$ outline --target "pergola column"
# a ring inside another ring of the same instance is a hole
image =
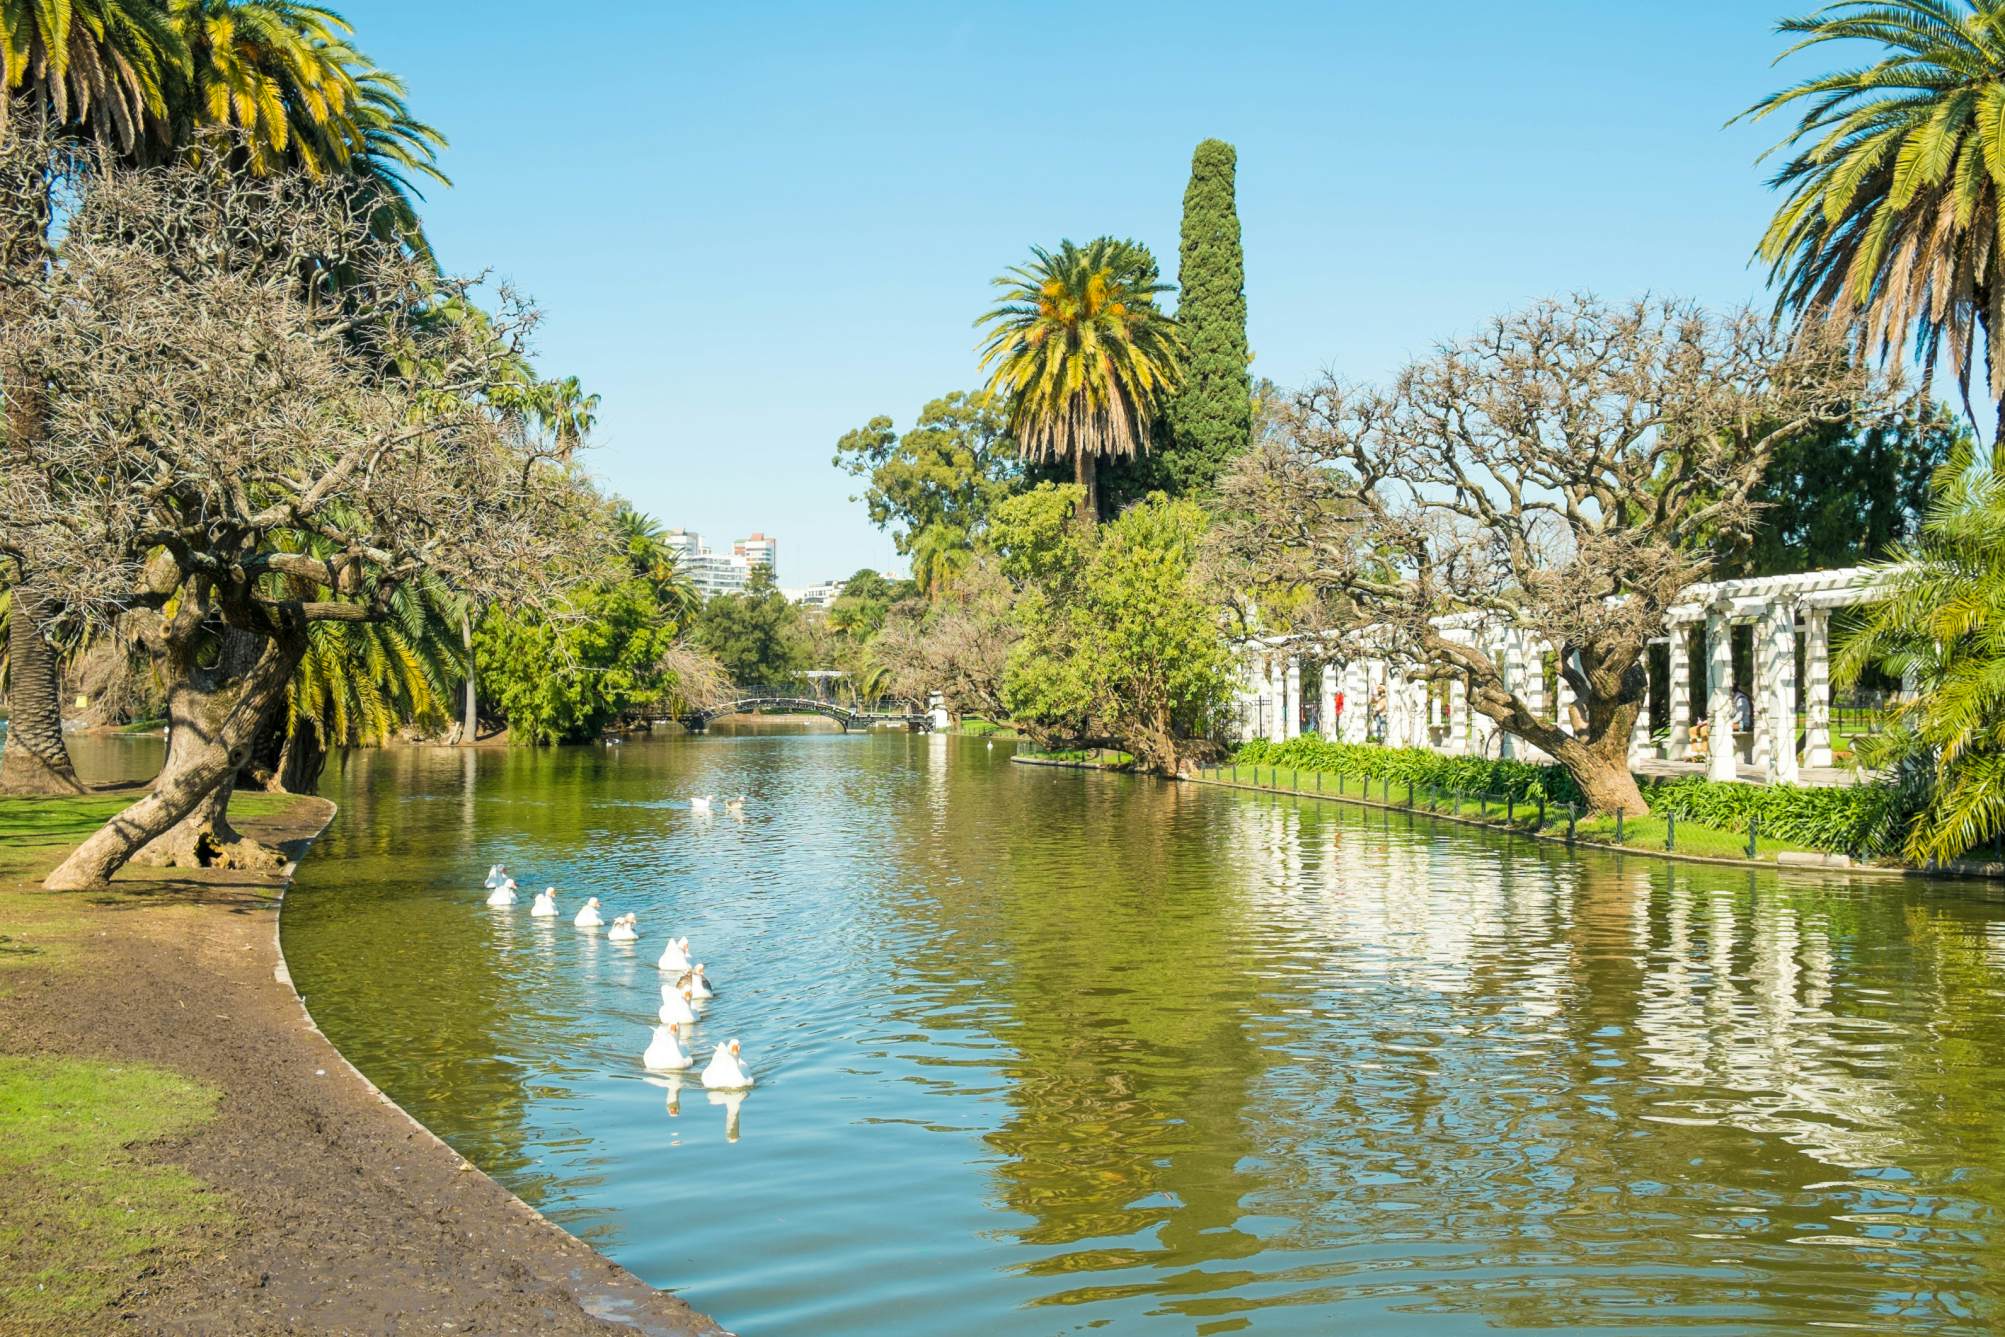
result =
[[[1266,724],[1268,741],[1278,743],[1286,742],[1285,727],[1285,671],[1276,655],[1270,654],[1267,661],[1267,678],[1265,695],[1267,716]]]
[[[1724,607],[1708,611],[1705,625],[1708,677],[1708,714],[1710,727],[1709,777],[1715,780],[1730,781],[1737,779],[1737,764],[1734,737],[1734,722],[1731,624]]]
[[[1572,686],[1565,672],[1566,665],[1563,658],[1559,661],[1556,683],[1555,721],[1561,731],[1570,734],[1574,732],[1571,708],[1576,699]]]
[[[1343,673],[1345,708],[1341,718],[1341,736],[1343,741],[1354,744],[1363,743],[1366,739],[1369,692],[1368,671],[1364,660],[1352,660],[1346,664]]]
[[[1689,627],[1684,624],[1671,624],[1669,628],[1669,752],[1671,760],[1684,761],[1689,759],[1691,712],[1691,668],[1689,660]]]
[[[1451,756],[1467,755],[1470,744],[1470,724],[1467,706],[1467,691],[1464,679],[1458,676],[1450,679],[1447,690],[1447,723],[1445,752]]]
[[[1335,666],[1327,661],[1322,668],[1320,678],[1320,699],[1318,703],[1317,714],[1321,736],[1326,740],[1334,740],[1337,735],[1337,718],[1334,699],[1338,691],[1338,674]]]
[[[1751,692],[1753,735],[1751,749],[1751,762],[1772,783],[1776,772],[1776,729],[1774,720],[1776,639],[1773,631],[1778,605],[1772,601],[1763,606],[1755,621],[1751,641],[1754,679]]]
[[[1832,745],[1829,663],[1829,611],[1819,606],[1806,610],[1805,649],[1806,743],[1804,764],[1811,767],[1828,767],[1834,764]]]
[[[1769,702],[1769,720],[1772,737],[1769,777],[1775,783],[1795,784],[1800,778],[1796,740],[1796,614],[1794,600],[1779,600],[1771,606],[1771,616],[1767,628],[1770,647],[1770,685],[1765,693]]]
[[[1502,661],[1500,675],[1504,689],[1513,694],[1521,693],[1524,674],[1524,655],[1522,639],[1513,628],[1505,632],[1502,643]],[[1506,729],[1493,725],[1498,741],[1498,759],[1517,759],[1520,749],[1519,741]]]
[[[1292,740],[1301,734],[1301,700],[1302,678],[1300,657],[1291,655],[1287,660],[1285,681],[1284,738]]]

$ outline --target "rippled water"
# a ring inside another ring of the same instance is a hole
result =
[[[814,735],[679,739],[582,750],[364,753],[324,787],[344,808],[287,902],[284,945],[314,1016],[362,1069],[469,1158],[626,1265],[746,1334],[1180,1332],[1459,1334],[1544,1330],[1987,1332],[2005,1320],[2005,908],[1961,888],[1844,884],[1614,858],[1573,861],[1542,847],[1332,805],[1007,764],[1007,749],[941,737]],[[739,1103],[646,1081],[637,1065],[659,992],[654,960],[669,929],[688,934],[720,985],[696,1042],[739,1037],[760,1085]],[[640,949],[481,904],[480,878],[497,858],[574,908],[587,893],[642,916]],[[750,793],[746,820],[692,815],[686,794]]]

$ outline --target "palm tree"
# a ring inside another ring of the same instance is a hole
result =
[[[1082,247],[1065,240],[1056,252],[1034,247],[1032,263],[1014,267],[994,281],[1005,297],[976,323],[987,328],[981,365],[993,369],[988,392],[1007,391],[1011,429],[1026,459],[1042,462],[1070,459],[1082,493],[1079,514],[1086,523],[1098,518],[1097,465],[1100,458],[1129,458],[1144,451],[1153,425],[1180,377],[1184,349],[1174,321],[1157,307],[1156,298],[1167,290],[1148,251],[1137,243],[1102,237]]]
[[[1926,376],[1946,353],[1968,412],[1977,334],[1985,335],[1989,393],[2005,436],[2005,357],[1991,351],[1993,338],[2005,335],[2005,278],[1999,186],[2005,179],[2005,0],[1839,0],[1804,18],[1785,21],[1778,30],[1800,36],[1783,56],[1828,42],[1872,42],[1886,51],[1876,63],[1809,78],[1772,94],[1742,114],[1757,119],[1800,107],[1800,119],[1788,138],[1769,152],[1794,152],[1770,183],[1785,195],[1758,248],[1778,289],[1778,309],[1802,318],[1830,319],[1857,326],[1862,354],[1883,358],[1911,344]]]
[[[189,54],[180,28],[158,0],[0,0],[0,62],[4,62],[5,99],[0,101],[0,136],[9,133],[11,117],[24,113],[58,128],[73,130],[130,155],[148,141],[165,142],[169,94],[177,77],[186,71]]]
[[[1969,450],[1960,450],[1938,476],[1935,499],[1917,543],[1897,550],[1888,564],[1888,596],[1868,609],[1861,624],[1847,637],[1834,664],[1834,680],[1850,684],[1875,665],[1902,677],[1916,689],[1898,708],[1893,725],[1877,744],[1857,739],[1862,762],[1891,772],[1920,808],[1907,832],[1905,853],[1915,861],[1952,859],[2005,833],[2005,478],[1993,469],[1973,469]]]
[[[601,396],[595,393],[586,395],[576,375],[540,384],[531,401],[532,411],[545,430],[551,433],[561,456],[566,458],[580,446],[596,425]]]

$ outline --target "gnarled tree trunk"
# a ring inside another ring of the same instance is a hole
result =
[[[288,626],[269,637],[226,635],[215,664],[200,664],[199,639],[168,646],[170,743],[168,757],[149,794],[120,813],[81,845],[43,884],[50,890],[83,890],[101,887],[146,845],[166,835],[201,807],[198,824],[168,840],[170,849],[186,845],[192,854],[203,839],[222,850],[232,839],[212,796],[221,788],[225,805],[229,784],[246,759],[268,712],[276,706],[306,647],[303,632]]]
[[[42,631],[49,617],[47,602],[26,583],[13,587],[8,646],[11,665],[10,716],[4,753],[0,753],[0,792],[15,794],[54,794],[86,792],[76,775],[61,732],[61,676],[56,654]]]

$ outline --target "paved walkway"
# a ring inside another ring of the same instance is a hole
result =
[[[1870,778],[1849,767],[1805,767],[1800,768],[1798,784],[1805,787],[1822,788],[1850,787]],[[1632,772],[1655,779],[1672,779],[1695,775],[1704,776],[1709,773],[1707,762],[1683,762],[1660,760],[1647,760],[1632,764]],[[1737,767],[1737,778],[1744,782],[1755,784],[1767,784],[1765,772],[1760,768],[1743,763]]]

